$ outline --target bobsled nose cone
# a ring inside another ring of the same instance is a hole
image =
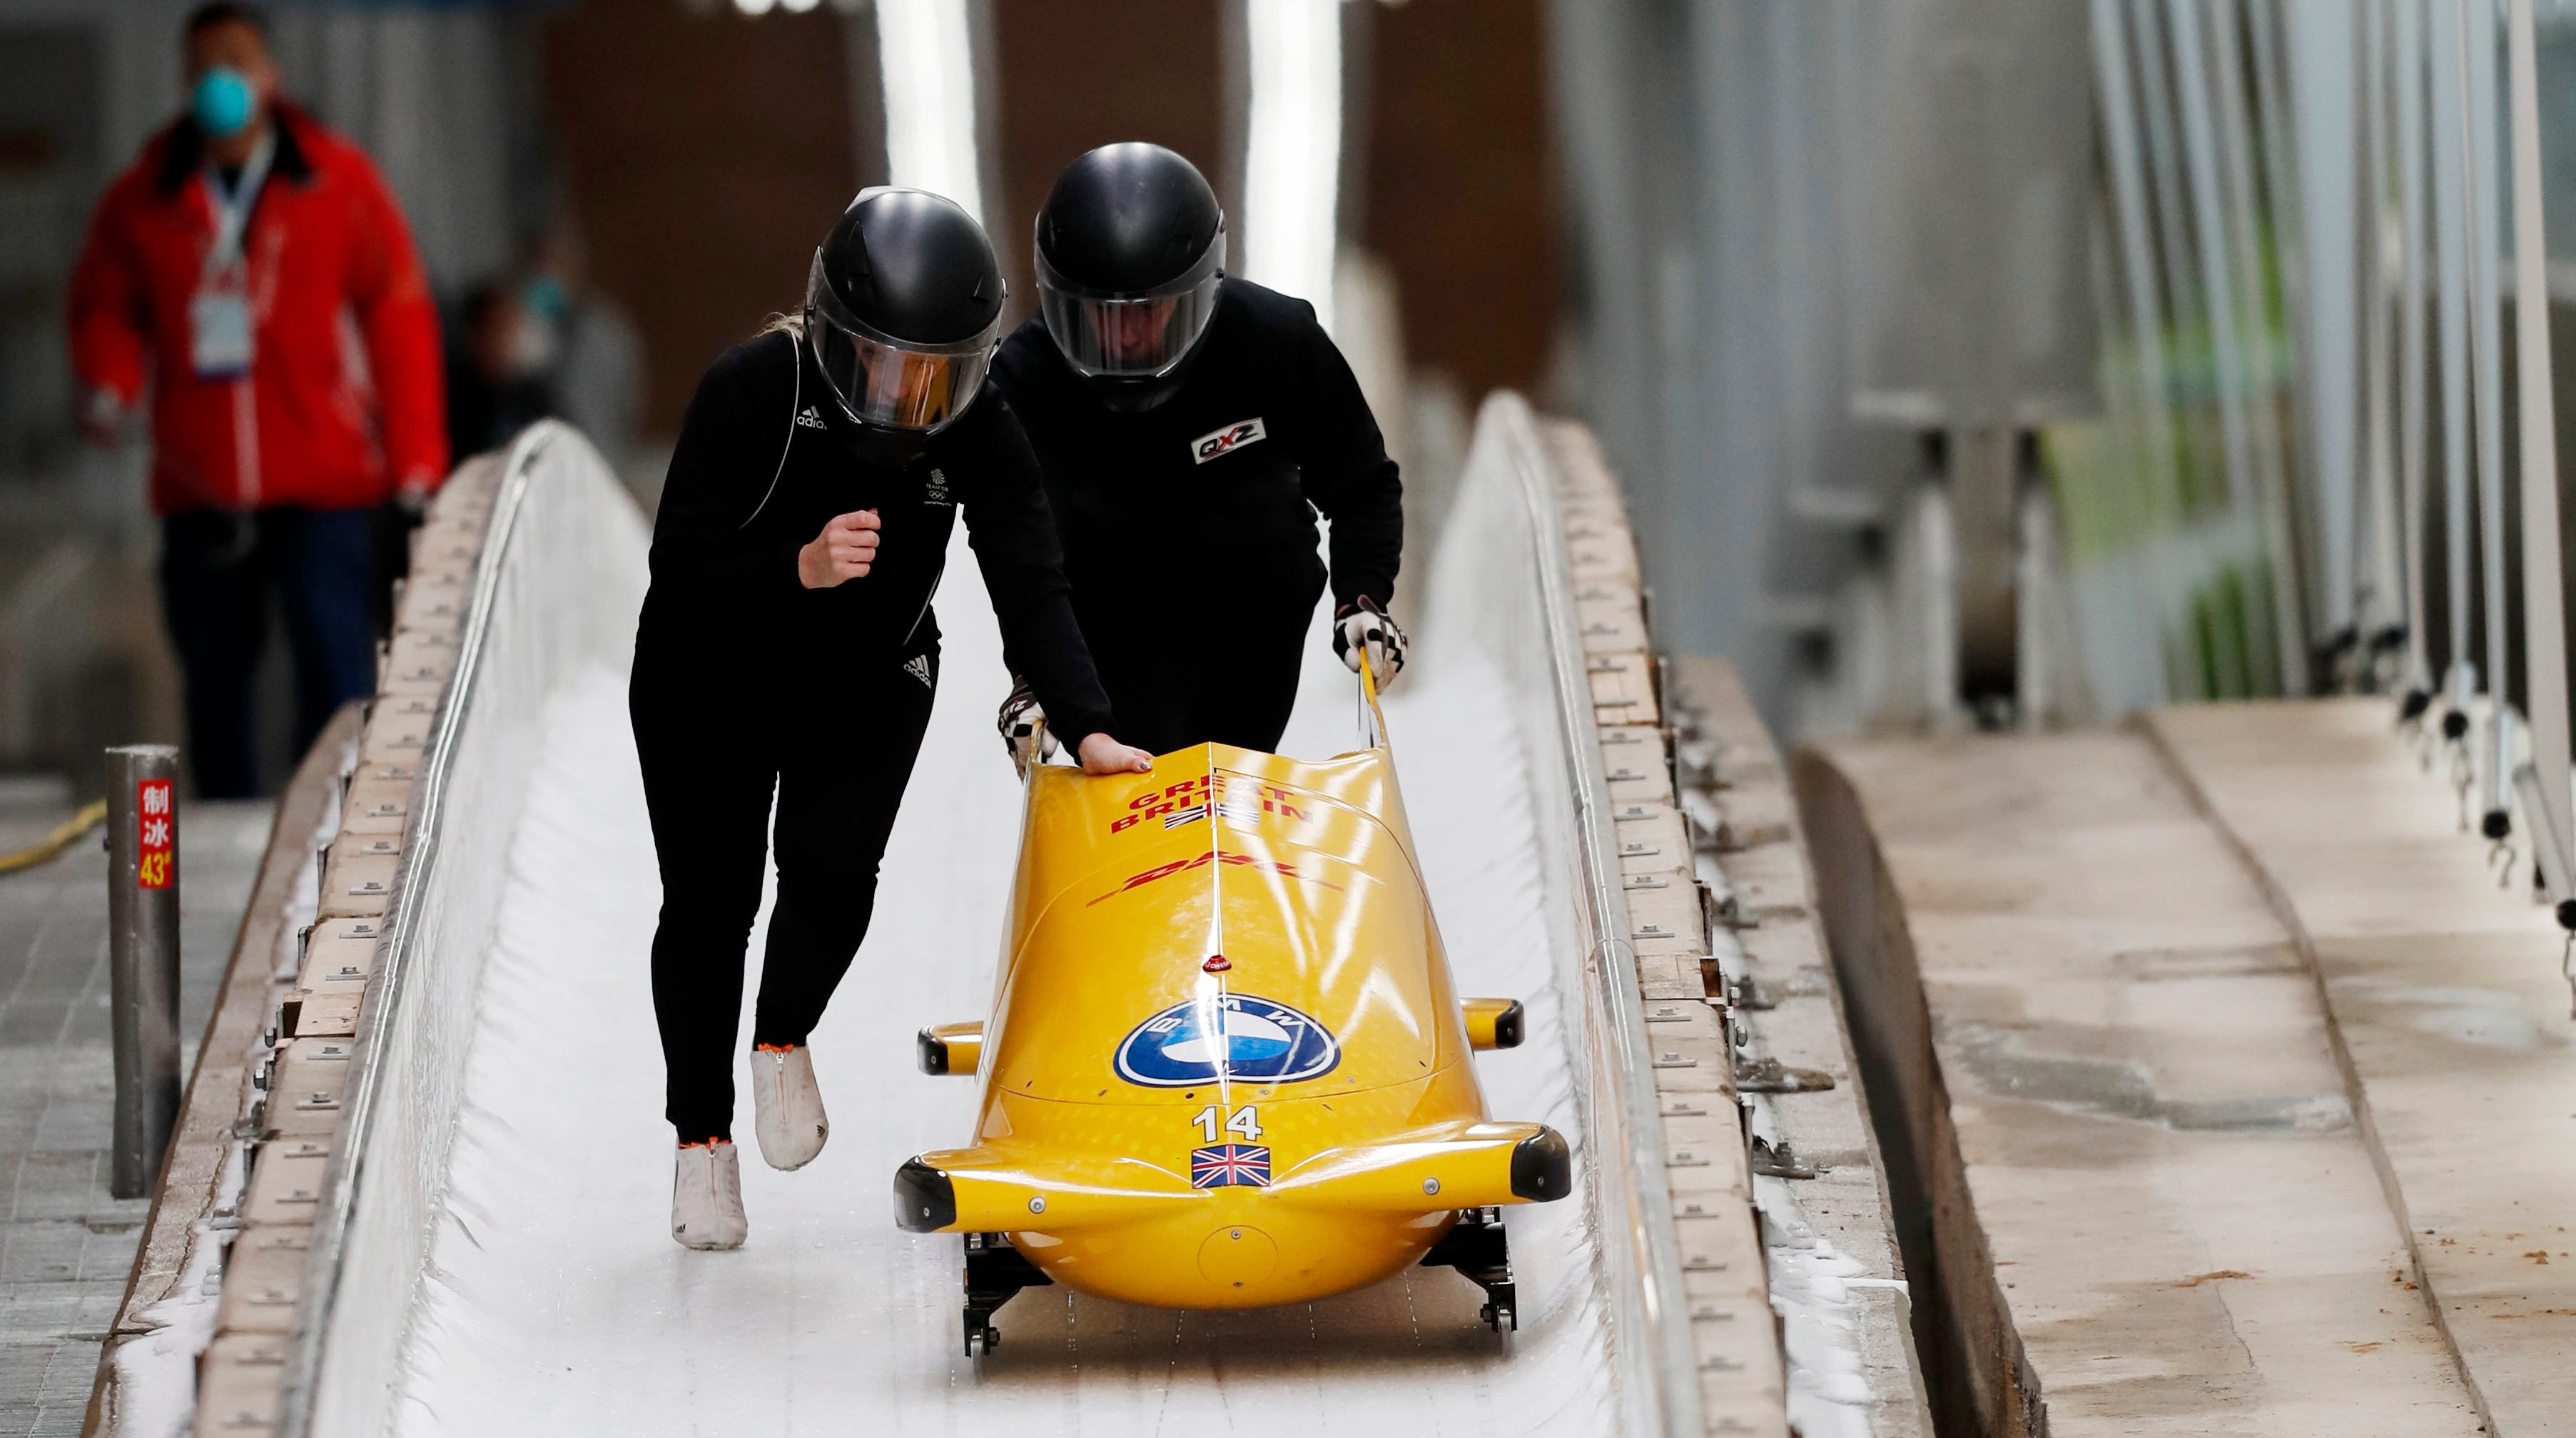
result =
[[[1203,1241],[1199,1253],[1199,1267],[1204,1278],[1222,1288],[1239,1289],[1255,1286],[1271,1275],[1278,1262],[1277,1242],[1260,1229],[1238,1224],[1220,1228]]]

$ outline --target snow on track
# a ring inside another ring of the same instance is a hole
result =
[[[689,1253],[667,1237],[671,1153],[646,967],[659,893],[620,675],[602,669],[569,678],[553,701],[537,772],[513,848],[431,1274],[405,1340],[401,1428],[415,1434],[800,1433],[1197,1435],[1313,1428],[1332,1434],[1580,1434],[1612,1426],[1606,1316],[1594,1286],[1595,1241],[1581,1200],[1508,1209],[1523,1315],[1519,1334],[1496,1338],[1474,1316],[1482,1294],[1453,1271],[1416,1269],[1373,1288],[1318,1303],[1233,1312],[1163,1311],[1032,1288],[1000,1311],[998,1352],[972,1361],[959,1351],[959,1240],[899,1233],[891,1219],[890,1176],[910,1154],[968,1140],[975,1086],[917,1073],[912,1035],[925,1024],[984,1016],[1017,842],[1019,789],[990,723],[1006,681],[980,577],[962,546],[953,556],[939,609],[946,645],[937,710],[886,859],[873,931],[812,1042],[834,1132],[822,1156],[794,1175],[768,1170],[751,1142],[747,1072],[737,1077],[750,1243],[737,1253]],[[1462,993],[1523,997],[1531,1015],[1526,1045],[1475,1059],[1493,1114],[1553,1123],[1581,1148],[1570,1077],[1574,1044],[1541,935],[1538,850],[1523,763],[1493,674],[1471,656],[1449,655],[1388,699],[1389,722],[1422,863]],[[1352,681],[1322,643],[1320,625],[1287,752],[1320,757],[1355,745]]]

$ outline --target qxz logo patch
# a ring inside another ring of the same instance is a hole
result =
[[[1317,1021],[1284,1004],[1250,995],[1227,994],[1209,1001],[1194,1000],[1174,1005],[1135,1027],[1118,1046],[1114,1066],[1121,1079],[1147,1087],[1184,1087],[1212,1082],[1221,1076],[1240,1081],[1287,1083],[1320,1077],[1338,1066],[1339,1050],[1335,1037]],[[1217,1033],[1206,1031],[1211,1008]]]
[[[1259,416],[1224,427],[1194,440],[1191,447],[1195,464],[1203,464],[1267,437],[1263,421]]]

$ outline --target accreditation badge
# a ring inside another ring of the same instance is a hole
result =
[[[236,288],[205,287],[197,291],[190,302],[191,355],[194,373],[203,380],[238,379],[250,373],[253,357],[251,312],[246,292]]]

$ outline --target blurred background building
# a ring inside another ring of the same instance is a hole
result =
[[[528,417],[560,412],[593,434],[648,504],[698,374],[713,356],[798,299],[814,239],[856,187],[895,178],[948,192],[982,213],[1005,252],[1020,314],[1034,294],[1025,237],[1056,169],[1088,147],[1126,137],[1171,144],[1221,181],[1248,272],[1330,308],[1424,499],[1460,461],[1473,398],[1498,385],[1541,389],[1564,325],[1542,5],[1426,0],[1403,6],[1155,0],[1113,6],[889,0],[880,5],[629,0],[520,4],[288,4],[271,9],[289,92],[376,157],[410,218],[446,318],[451,425],[460,455],[497,443]],[[103,742],[177,738],[176,683],[153,598],[142,439],[109,456],[80,445],[62,323],[63,287],[99,190],[182,105],[177,44],[187,4],[138,0],[0,0],[0,768],[77,771]],[[283,695],[286,668],[274,645],[268,687]],[[285,773],[282,727],[266,769]]]
[[[1655,0],[1608,6],[1541,0],[602,0],[413,4],[283,2],[273,14],[289,91],[376,156],[410,217],[446,317],[451,423],[461,455],[552,412],[588,428],[646,503],[703,364],[797,298],[813,239],[857,186],[893,180],[947,191],[987,219],[1027,310],[1029,223],[1057,167],[1091,145],[1131,137],[1172,145],[1220,181],[1242,273],[1314,300],[1349,353],[1405,467],[1419,544],[1428,542],[1480,397],[1505,385],[1592,420],[1632,493],[1663,647],[1732,657],[1784,733],[2061,722],[2173,699],[2393,685],[2448,667],[2446,584],[2429,579],[2411,647],[2400,498],[2436,533],[2447,523],[2437,363],[2406,349],[2405,276],[2430,250],[2404,186],[2438,179],[2443,94],[2492,138],[2500,102],[2489,0]],[[99,188],[180,105],[173,0],[0,0],[0,769],[76,774],[103,742],[176,737],[176,685],[153,600],[140,438],[112,456],[80,446],[62,330],[63,286]],[[2542,118],[2554,303],[2576,287],[2575,5],[2540,5]],[[2469,34],[2466,96],[2440,85],[2441,25]]]

